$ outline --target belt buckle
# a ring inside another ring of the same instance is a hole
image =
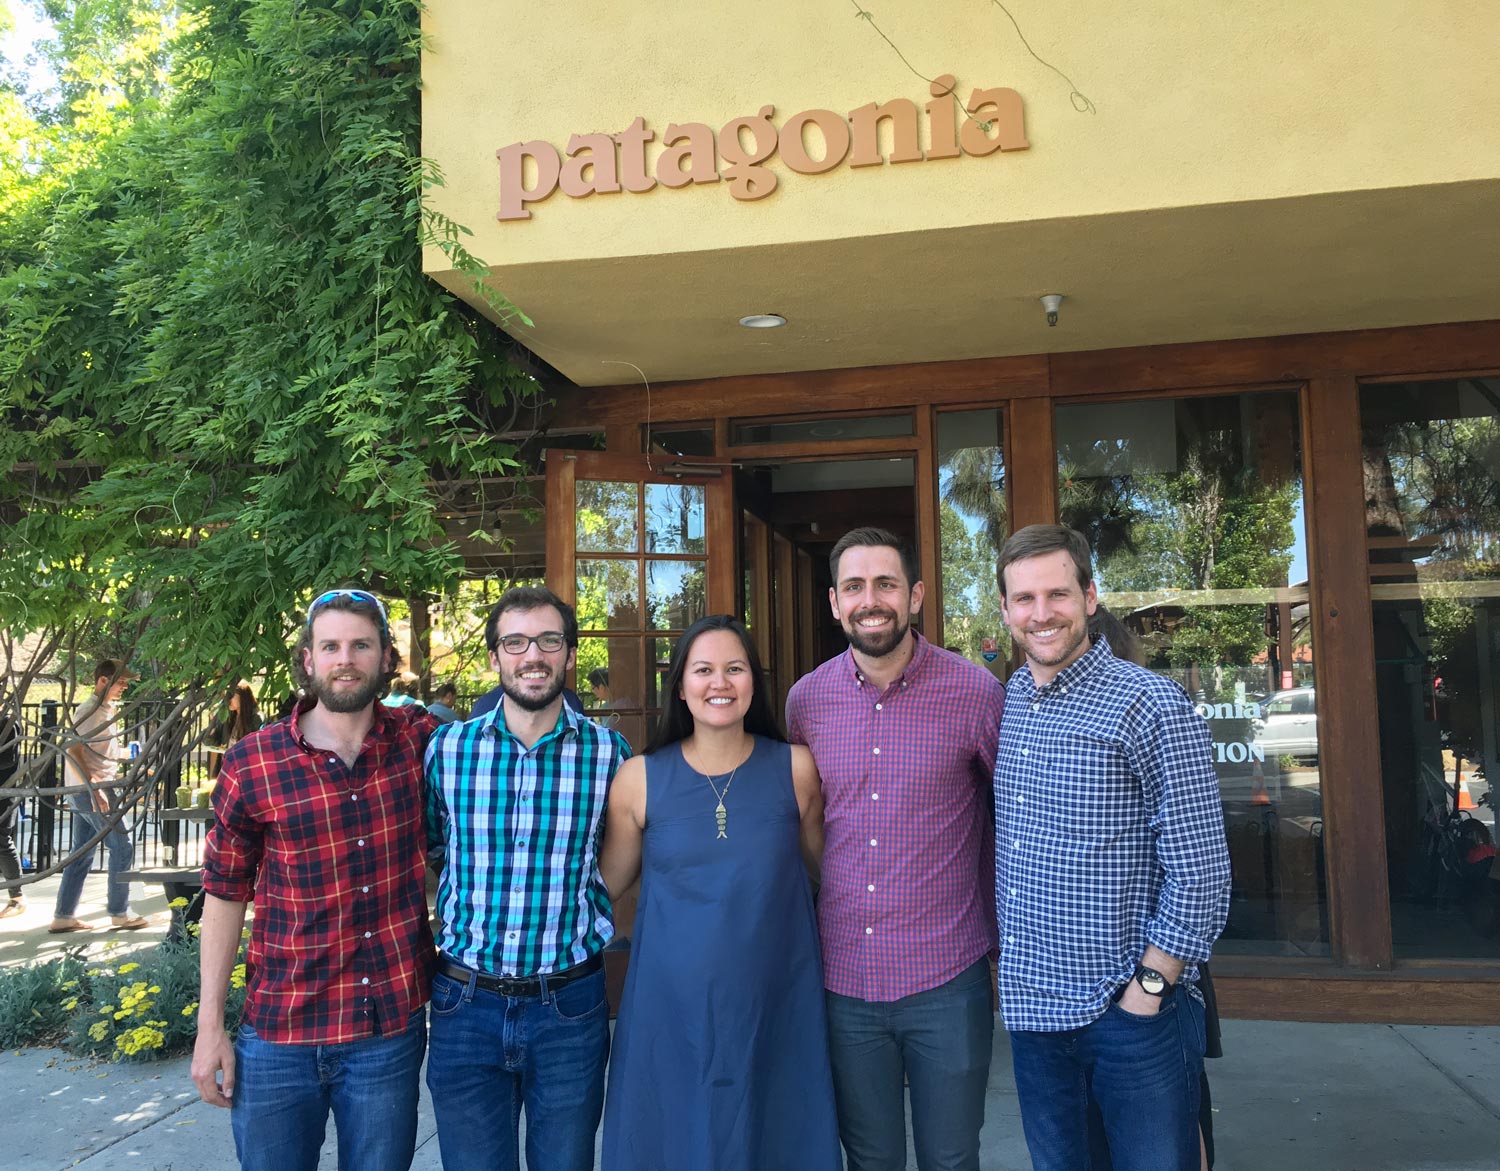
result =
[[[498,993],[503,996],[510,998],[519,998],[534,995],[538,990],[538,982],[535,978],[513,977],[498,977],[496,980]]]

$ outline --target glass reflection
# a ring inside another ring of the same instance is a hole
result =
[[[577,619],[580,630],[636,630],[641,629],[639,568],[635,560],[579,558],[576,563],[576,601]]]
[[[1138,640],[1140,661],[1181,684],[1210,726],[1233,870],[1232,902],[1219,953],[1328,954],[1328,931],[1320,785],[1304,539],[1299,417],[1295,393],[1265,393],[1058,407],[1059,519],[1089,537],[1101,600]]]
[[[937,420],[937,444],[940,511],[940,543],[944,644],[1003,678],[1012,646],[1001,616],[996,577],[998,551],[1009,534],[1008,512],[1000,411],[991,409],[941,413]]]
[[[632,552],[639,549],[638,530],[638,485],[633,482],[578,480],[575,486],[576,524],[576,549],[581,552]]]
[[[1495,800],[1487,777],[1500,766],[1496,680],[1500,680],[1500,379],[1465,379],[1364,387],[1360,393],[1378,716],[1394,950],[1399,957],[1495,957],[1500,954],[1500,872],[1495,853]]]
[[[700,560],[682,561],[651,560],[646,562],[646,592],[647,626],[653,629],[683,630],[706,613],[706,563]]]
[[[642,685],[641,640],[637,638],[582,637],[579,641],[576,660],[577,691],[587,714],[608,727],[617,726],[622,712],[640,709]]]
[[[655,553],[700,554],[705,553],[705,490],[701,485],[683,484],[646,484],[645,489],[646,551]]]

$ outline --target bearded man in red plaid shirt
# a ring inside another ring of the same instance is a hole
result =
[[[419,1076],[426,1040],[425,1015],[434,957],[425,893],[422,757],[436,720],[417,705],[394,709],[377,703],[398,666],[384,607],[374,595],[359,589],[335,589],[314,599],[294,654],[294,673],[307,694],[288,717],[247,736],[226,752],[213,800],[215,819],[205,850],[200,1005],[192,1076],[204,1102],[230,1108],[237,1151],[245,1171],[315,1171],[330,1109],[338,1131],[339,1167],[375,1171],[406,1171],[414,1155]],[[248,904],[256,905],[245,969],[247,1000],[238,1038],[230,1045],[223,1012]]]
[[[864,527],[846,534],[832,549],[830,603],[851,648],[798,681],[787,698],[790,739],[812,749],[825,797],[826,843],[817,905],[839,1126],[850,1171],[901,1171],[906,1165],[903,1083],[909,1084],[914,1144],[920,1171],[976,1171],[993,1037],[993,1014],[989,959],[997,945],[991,905],[994,872],[991,784],[1005,689],[985,669],[930,643],[910,627],[925,594],[911,549],[888,531]]]

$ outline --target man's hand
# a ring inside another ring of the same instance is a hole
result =
[[[1132,977],[1118,1003],[1125,1012],[1139,1016],[1153,1016],[1160,1012],[1162,1005],[1162,998],[1152,996],[1143,991],[1136,980]]]
[[[108,796],[103,789],[95,787],[91,789],[90,795],[93,811],[102,814],[107,814],[110,810],[110,806]]]
[[[235,1058],[233,1046],[222,1027],[216,1029],[206,1026],[201,1018],[190,1069],[192,1078],[203,1102],[220,1107],[230,1107],[233,1094],[235,1078]]]

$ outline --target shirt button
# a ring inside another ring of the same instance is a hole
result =
[[[1018,803],[1024,803],[1024,796],[1018,794],[1016,799]]]
[[[1010,888],[1009,895],[1013,897],[1018,894],[1017,888]]]
[[[362,985],[367,985],[371,982],[368,977],[364,977],[361,981]]]
[[[865,931],[867,935],[873,934],[873,927],[866,927]]]
[[[336,764],[338,758],[331,756],[327,759],[330,764]]]
[[[882,703],[875,703],[875,711],[882,711]]]
[[[517,938],[517,932],[510,932],[507,937],[513,940]]]
[[[372,933],[367,930],[364,934],[364,938],[368,939],[372,937]]]
[[[1008,935],[1006,938],[1006,942],[1011,944],[1015,944],[1015,937],[1012,935]]]
[[[871,800],[878,800],[878,793],[871,793]]]
[[[351,801],[358,801],[358,794],[351,794],[350,797]]]
[[[870,892],[874,892],[875,888],[874,884],[869,884],[866,889]]]
[[[365,846],[365,840],[361,839],[357,841],[357,845],[361,847]]]
[[[523,884],[518,882],[513,887],[513,891],[520,892],[524,889]]]
[[[1031,710],[1035,711],[1039,710],[1039,703],[1031,703]]]
[[[1018,840],[1013,842],[1013,849],[1020,850],[1021,844]]]
[[[877,846],[877,839],[871,839],[869,844],[873,847]]]
[[[368,893],[370,888],[366,886],[361,887],[362,893]]]
[[[881,752],[879,747],[875,747],[872,752],[877,755]]]
[[[519,848],[524,848],[527,844],[525,839],[520,839],[517,844]]]
[[[1029,749],[1023,747],[1020,750],[1020,755],[1025,756],[1029,756]]]

